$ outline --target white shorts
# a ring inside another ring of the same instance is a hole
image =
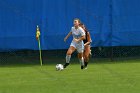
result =
[[[77,52],[79,53],[83,53],[84,51],[84,43],[82,42],[77,43],[73,41],[72,41],[70,46],[74,46],[72,47],[76,48]]]

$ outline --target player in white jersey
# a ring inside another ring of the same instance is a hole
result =
[[[84,45],[83,41],[85,38],[85,33],[83,29],[79,26],[81,22],[80,21],[80,20],[76,18],[75,20],[74,18],[74,27],[72,27],[70,32],[68,34],[64,39],[65,42],[67,40],[69,36],[73,35],[73,39],[69,48],[66,54],[66,63],[64,64],[64,68],[66,68],[69,64],[71,56],[72,53],[76,50],[77,50],[79,57],[78,55],[79,59],[79,60],[81,64],[81,69],[85,68],[84,67],[84,59],[83,59]]]

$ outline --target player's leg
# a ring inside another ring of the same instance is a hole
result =
[[[75,47],[71,46],[70,46],[66,54],[66,63],[64,64],[64,68],[66,68],[69,64],[71,56],[71,54],[75,51]]]
[[[77,47],[78,57],[81,65],[81,69],[85,68],[84,67],[84,60],[83,56],[84,48],[84,44],[82,42],[81,44],[77,44],[76,49]]]
[[[84,67],[84,63],[83,52],[79,53],[78,54],[79,60],[81,65],[81,69],[85,68]]]
[[[84,61],[85,67],[87,67],[89,59],[90,51],[90,45],[86,45],[84,51]]]

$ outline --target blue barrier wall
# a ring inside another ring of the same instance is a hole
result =
[[[24,49],[30,49],[37,50],[38,48],[38,44],[35,38],[36,26],[37,25],[41,26],[40,27],[41,33],[41,45],[43,50],[58,49],[64,49],[68,48],[72,38],[69,38],[67,42],[65,44],[63,40],[64,38],[70,30],[73,25],[73,19],[76,18],[80,18],[82,22],[86,25],[90,32],[93,41],[92,45],[93,47],[100,46],[136,46],[140,45],[140,29],[139,22],[140,16],[139,5],[140,1],[136,0],[80,0],[1,0],[0,3],[0,51],[4,51]]]
[[[140,44],[140,20],[139,22],[140,18],[140,7],[139,5],[140,1],[138,0],[111,0],[113,1],[112,3],[113,7],[112,16],[112,24],[113,22],[112,29],[113,27],[112,36],[112,46],[139,46]]]

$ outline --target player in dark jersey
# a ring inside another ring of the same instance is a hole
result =
[[[90,47],[91,49],[90,43],[92,42],[91,37],[89,32],[86,28],[84,24],[83,25],[81,22],[80,27],[82,27],[85,32],[85,39],[83,40],[84,44],[84,54],[83,52],[84,59],[84,63],[85,67],[83,68],[87,69],[88,62],[91,54],[91,52]]]

